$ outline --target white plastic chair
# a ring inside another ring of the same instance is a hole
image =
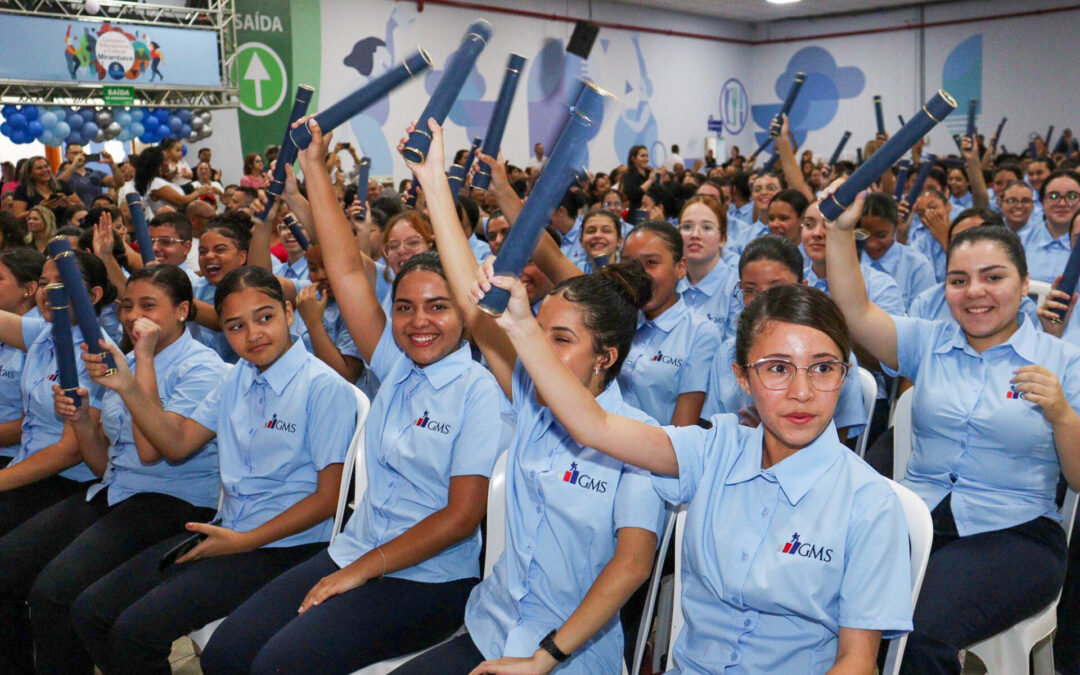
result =
[[[1037,614],[1022,620],[1008,629],[968,648],[967,652],[975,654],[985,665],[988,675],[1018,675],[1032,672],[1036,675],[1055,675],[1052,637],[1056,630],[1057,607],[1061,596],[1061,590],[1052,603]],[[1077,509],[1078,494],[1070,488],[1066,494],[1061,511],[1063,518],[1061,523],[1066,533],[1067,545],[1070,540]],[[1029,667],[1029,654],[1034,667]]]
[[[343,467],[342,476],[348,476],[350,471],[356,471],[354,484],[363,483],[358,494],[362,494],[366,484],[366,471],[363,460],[364,428],[370,408],[370,401],[362,391],[353,386],[357,404],[356,428],[350,442]],[[343,528],[345,507],[349,500],[350,489],[348,480],[343,480],[340,487],[331,539]],[[195,646],[196,653],[201,653],[216,629],[226,618],[222,617],[188,634]]]
[[[487,520],[485,538],[485,554],[484,577],[490,575],[496,562],[505,549],[506,497],[506,479],[508,452],[504,451],[497,460],[489,482],[487,509]],[[354,672],[352,675],[386,675],[416,657],[431,649],[439,646],[463,633],[464,625],[446,640],[430,647],[411,653],[372,664]]]
[[[669,507],[665,519],[665,525],[660,541],[653,571],[650,579],[643,611],[636,640],[631,673],[640,673],[645,650],[656,605],[662,576],[667,553],[674,530],[675,522],[675,510]],[[658,636],[661,623],[667,623],[658,621]]]
[[[856,451],[860,457],[864,457],[870,433],[870,428],[873,417],[874,409],[877,399],[877,383],[872,373],[861,367],[857,367],[858,373],[861,383],[861,387],[862,397],[867,416],[864,428],[857,442]]]
[[[914,388],[910,388],[901,395],[898,400],[893,412],[893,479],[898,481],[903,478],[908,463],[912,454],[912,405]]]
[[[669,647],[668,652],[667,669],[672,670],[675,666],[673,658],[673,652],[677,637],[685,624],[685,620],[681,608],[682,586],[682,575],[683,539],[687,514],[687,509],[684,505],[676,512],[674,537],[675,541],[675,567],[673,587],[672,616],[668,640]]]
[[[1048,282],[1031,279],[1029,282],[1029,290],[1028,295],[1034,300],[1037,307],[1042,305],[1052,289],[1052,285]]]
[[[922,499],[909,489],[892,480],[888,482],[900,500],[904,513],[909,535],[912,591],[912,606],[916,605],[927,566],[933,539],[933,526],[930,512]],[[898,675],[907,639],[906,634],[890,641],[884,666],[880,675]]]

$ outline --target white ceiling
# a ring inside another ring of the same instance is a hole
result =
[[[613,0],[616,2],[649,6],[669,10],[700,14],[731,20],[747,22],[765,22],[794,18],[868,11],[879,9],[894,8],[908,4],[914,4],[914,0],[910,3],[894,0],[804,0],[795,3],[781,5],[769,3],[765,0]],[[918,4],[924,4],[944,2],[950,0],[919,0]]]

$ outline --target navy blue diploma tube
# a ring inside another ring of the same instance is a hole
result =
[[[877,128],[877,134],[885,135],[885,128],[882,97],[876,94],[873,98]]]
[[[749,156],[748,161],[752,164],[756,157],[768,147],[774,140],[772,136],[770,136]]]
[[[850,131],[845,131],[829,161],[829,166],[834,166],[839,160],[841,154],[852,134]]]
[[[99,321],[69,242],[65,236],[56,236],[48,243],[47,250],[57,266],[65,288],[72,314],[77,322],[90,352],[101,355],[108,369],[106,375],[115,373],[116,367],[112,354],[99,345],[103,335]]]
[[[1007,121],[1007,117],[1003,117],[997,128],[995,132],[994,139],[1000,142],[1002,132],[1005,125]]]
[[[360,161],[358,166],[357,197],[361,203],[361,210],[360,215],[361,219],[366,218],[368,206],[368,195],[371,158],[364,156]]]
[[[290,133],[292,124],[305,115],[314,91],[312,87],[302,84],[298,86],[293,106],[291,110],[272,176],[271,183],[266,189],[267,201],[263,212],[258,215],[259,219],[265,221],[268,216],[275,197],[280,197],[285,188],[286,170],[286,164],[295,164],[298,149],[293,142]]]
[[[433,119],[441,126],[448,115],[479,55],[486,45],[492,34],[492,25],[485,20],[479,20],[470,25],[461,45],[456,52],[448,58],[441,78],[425,109],[417,120],[413,131],[406,142],[402,154],[406,161],[416,164],[423,162],[430,147],[431,137],[428,125],[428,119]]]
[[[1080,246],[1074,246],[1071,251],[1066,267],[1063,273],[1061,282],[1058,284],[1057,289],[1070,294],[1070,298],[1075,294],[1080,278]],[[1064,321],[1067,311],[1054,309],[1053,312],[1057,318],[1053,320],[1056,324]]]
[[[1053,132],[1054,132],[1054,125],[1050,125],[1048,129],[1047,133],[1045,137],[1045,143],[1048,154],[1051,150],[1051,146],[1050,144]]]
[[[481,138],[474,138],[473,143],[462,165],[455,164],[449,169],[447,178],[451,191],[455,205],[459,202],[460,192],[463,187],[469,171],[475,159],[477,151],[481,142]]]
[[[513,101],[521,71],[526,61],[525,57],[517,54],[510,54],[502,84],[483,143],[483,153],[489,156],[497,158]],[[490,168],[485,164],[481,163],[473,179],[473,187],[480,189],[487,189],[491,181]]]
[[[70,313],[66,291],[62,283],[46,285],[47,297],[52,316],[51,330],[56,354],[58,384],[62,391],[73,400],[76,407],[80,406],[80,397],[75,393],[79,385]]]
[[[402,62],[374,80],[314,116],[324,134],[334,129],[380,100],[392,91],[431,66],[430,56],[420,48]],[[289,135],[297,149],[306,149],[312,140],[310,128],[305,124],[290,130]],[[281,164],[280,155],[277,163]]]
[[[155,263],[155,257],[146,219],[144,207],[141,196],[133,192],[126,195],[126,200],[134,227],[136,239],[144,265]]]
[[[587,82],[574,107],[571,115],[531,193],[494,262],[494,272],[501,276],[519,276],[535,249],[541,233],[549,222],[552,214],[574,180],[577,166],[583,159],[583,152],[590,134],[602,121],[605,100],[613,96],[594,84]],[[479,308],[495,317],[502,314],[509,300],[509,292],[493,286],[480,301]]]
[[[905,122],[904,119],[902,115],[898,115],[898,117],[901,127],[904,126]]]
[[[927,154],[923,158],[910,191],[906,198],[910,206],[913,208],[915,203],[921,195],[926,181],[937,161],[937,157],[932,154]]]
[[[790,111],[807,76],[804,72],[796,73],[779,112],[773,120],[770,129],[770,135],[774,137],[780,133],[782,123],[781,116],[790,116]]]
[[[835,221],[840,215],[854,200],[859,193],[868,187],[895,162],[908,151],[935,126],[956,109],[957,104],[946,92],[940,91],[929,100],[915,116],[880,148],[841,185],[834,194],[822,201],[819,206],[826,220]]]
[[[900,162],[894,194],[895,199],[899,202],[903,199],[905,185],[910,172],[911,161],[907,160],[904,160]]]
[[[976,114],[978,102],[978,98],[970,98],[969,103],[965,135],[971,137],[975,136],[977,132],[976,123]]]
[[[310,245],[310,242],[303,229],[293,214],[289,213],[284,216],[284,223],[287,227],[292,235],[303,250],[307,251]]]

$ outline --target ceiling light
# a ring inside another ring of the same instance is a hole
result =
[[[791,4],[802,1],[800,0],[766,0],[771,4]]]

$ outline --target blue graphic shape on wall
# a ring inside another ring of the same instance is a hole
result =
[[[542,143],[550,154],[567,121],[570,107],[580,92],[583,78],[587,77],[587,62],[576,55],[566,53],[560,40],[548,39],[532,60],[527,80],[529,139],[530,152],[534,143]],[[595,137],[603,122],[593,127],[589,140]],[[588,154],[586,145],[582,162],[588,166]]]
[[[626,94],[621,102],[624,106],[621,114],[615,123],[614,136],[615,155],[620,161],[629,155],[629,150],[636,145],[644,145],[649,151],[651,164],[658,166],[664,162],[666,155],[665,147],[659,140],[658,123],[651,109],[650,99],[653,93],[653,85],[647,71],[646,62],[640,46],[638,34],[634,34],[631,39],[634,47],[638,65],[637,78],[626,82]]]
[[[983,34],[976,34],[961,42],[950,52],[945,61],[942,72],[942,88],[956,100],[962,113],[952,115],[944,121],[949,131],[962,133],[966,131],[967,110],[970,99],[975,97],[979,101],[976,107],[976,122],[982,112],[982,95],[981,90],[982,76]]]
[[[788,62],[786,69],[776,80],[775,91],[778,99],[784,98],[797,72],[806,72],[807,76],[789,116],[789,124],[798,144],[804,143],[807,132],[824,128],[836,117],[840,100],[854,98],[863,92],[866,80],[864,72],[857,66],[838,66],[834,57],[828,50],[820,47],[806,47],[795,53]],[[759,145],[768,138],[769,125],[782,106],[781,102],[751,105],[751,114],[760,131],[755,132],[755,139]]]

